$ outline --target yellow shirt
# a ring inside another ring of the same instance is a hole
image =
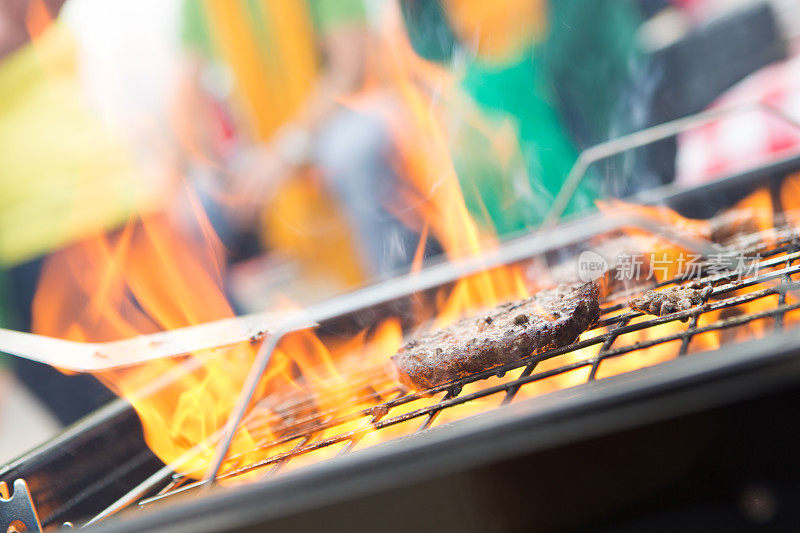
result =
[[[75,42],[67,29],[55,23],[38,38],[5,58],[0,65],[0,266],[11,266],[34,258],[95,232],[109,229],[124,222],[144,202],[152,197],[121,140],[108,131],[83,103],[76,75]]]

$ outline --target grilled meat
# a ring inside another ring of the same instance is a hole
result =
[[[753,213],[749,210],[740,210],[734,209],[715,216],[709,220],[709,238],[714,242],[721,244],[735,244],[736,241],[758,232],[759,228]]]
[[[595,282],[577,286],[562,285],[555,289],[543,291],[525,300],[506,303],[478,316],[467,317],[448,327],[428,332],[404,345],[392,358],[403,383],[413,388],[422,390],[515,361],[526,356],[569,344],[598,319],[599,313],[599,288]]]
[[[704,287],[698,282],[694,282],[684,287],[672,286],[662,290],[649,290],[638,297],[633,298],[628,301],[629,308],[657,316],[662,316],[680,311],[687,310],[703,303],[713,290],[709,285]],[[682,321],[688,321],[688,318],[683,318]]]

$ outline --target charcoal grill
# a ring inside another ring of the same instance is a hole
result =
[[[296,440],[298,445],[291,450],[234,470],[214,474],[214,480],[226,480],[264,467],[273,467],[273,472],[294,458],[326,447],[344,443],[340,453],[349,453],[366,432],[376,431],[414,419],[421,420],[416,432],[430,428],[437,416],[448,409],[480,398],[501,394],[500,405],[510,404],[523,386],[584,367],[589,368],[587,381],[595,381],[601,362],[671,341],[680,341],[677,357],[686,355],[692,338],[698,334],[741,326],[765,318],[772,319],[777,330],[783,328],[783,316],[788,312],[800,308],[800,302],[788,304],[784,301],[788,292],[800,289],[800,283],[793,281],[790,275],[800,273],[800,263],[794,264],[800,257],[800,239],[795,229],[786,232],[779,245],[768,249],[758,246],[747,250],[767,259],[759,264],[759,274],[739,281],[729,281],[740,275],[734,272],[703,279],[707,283],[717,285],[710,295],[720,300],[702,306],[633,324],[628,322],[644,314],[635,310],[620,314],[613,313],[627,307],[621,303],[603,308],[599,322],[589,330],[589,338],[552,350],[419,392],[408,393],[400,386],[374,393],[380,399],[374,406],[313,425],[312,431],[295,433],[267,445],[274,446]],[[699,327],[698,319],[702,314],[725,309],[734,309],[738,306],[777,294],[780,304],[762,312],[747,313]],[[622,335],[682,319],[689,319],[689,323],[683,331],[640,342],[613,347],[614,341]],[[537,372],[537,365],[546,360],[592,346],[599,347],[597,354],[550,370]],[[200,481],[177,488],[183,479],[175,478],[167,490],[159,495],[139,502],[143,507],[173,494],[196,488],[210,481]],[[494,377],[502,377],[521,367],[521,374],[502,383],[462,395],[465,386]],[[314,436],[350,421],[367,418],[364,430],[346,431],[320,440]],[[440,394],[441,401],[392,416],[395,409]],[[740,295],[729,295],[772,280],[779,280],[781,284]],[[659,287],[682,282],[686,280],[678,278],[654,284]],[[296,421],[297,426],[308,424],[307,418]],[[598,332],[602,328],[611,328],[607,333]]]
[[[774,213],[778,223],[767,244],[762,238],[742,250],[761,259],[756,270],[739,282],[735,271],[705,277],[714,289],[704,307],[643,320],[612,295],[597,324],[576,343],[415,394],[397,387],[372,391],[373,405],[340,415],[295,421],[297,429],[277,441],[261,443],[266,450],[290,443],[292,448],[231,471],[219,468],[228,448],[223,434],[216,463],[205,479],[189,479],[159,462],[145,446],[134,412],[122,401],[116,402],[2,469],[0,478],[10,484],[19,477],[27,481],[43,527],[55,527],[67,521],[118,531],[152,530],[193,531],[236,529],[309,530],[319,528],[348,531],[353,527],[430,530],[452,527],[478,531],[493,525],[506,529],[583,527],[624,520],[640,524],[666,513],[675,520],[714,516],[721,523],[731,519],[730,508],[715,508],[724,491],[705,478],[720,477],[722,487],[739,487],[732,471],[745,474],[733,505],[740,520],[775,519],[780,498],[800,494],[800,478],[791,462],[781,470],[767,459],[791,459],[791,450],[768,453],[785,430],[781,423],[797,401],[790,392],[800,387],[800,336],[785,324],[785,316],[800,306],[786,297],[800,288],[800,243],[796,229],[781,224],[780,208]],[[322,332],[368,324],[383,306],[403,308],[403,301],[469,273],[499,264],[521,262],[632,225],[655,231],[646,220],[597,217],[557,227],[543,235],[521,238],[484,257],[433,267],[420,275],[320,305],[308,313]],[[786,175],[800,170],[800,158],[795,157],[688,191],[664,190],[639,200],[657,200],[694,216],[708,216],[761,186],[776,190]],[[693,338],[710,331],[731,330],[756,321],[770,321],[769,335],[709,352],[690,354]],[[598,380],[604,361],[636,356],[641,350],[666,343],[678,344],[673,361]],[[529,386],[568,372],[585,372],[583,384],[533,398],[517,399]],[[626,334],[681,320],[689,319],[678,331],[638,343],[619,342]],[[497,408],[453,422],[441,423],[443,416],[463,405],[492,397]],[[699,324],[702,315],[768,299],[776,301],[765,309]],[[369,431],[379,432],[401,424],[411,427],[401,438],[363,449],[358,445]],[[737,426],[735,446],[746,450],[718,453],[728,461],[697,462]],[[336,457],[292,470],[297,459],[335,446]],[[217,484],[257,470],[263,473],[260,483],[216,488]],[[542,371],[543,363],[582,350],[580,358]],[[259,350],[260,363],[267,363],[273,336]],[[360,429],[337,430],[356,419],[362,422]],[[640,443],[653,449],[658,458],[635,448]],[[705,483],[691,484],[681,494],[680,487],[699,476]],[[657,284],[663,286],[686,281],[677,277]],[[246,407],[250,398],[245,390],[239,407]],[[536,517],[520,510],[526,505],[536,510]],[[687,245],[683,236],[665,235]]]

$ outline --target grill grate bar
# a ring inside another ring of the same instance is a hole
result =
[[[678,352],[678,356],[685,356],[688,352],[689,343],[690,343],[696,331],[699,318],[699,314],[694,314],[691,319],[689,325],[687,329],[687,334],[682,340],[681,346]],[[705,304],[706,300],[702,303]]]
[[[372,409],[372,415],[369,421],[362,427],[360,431],[354,434],[352,438],[339,453],[338,455],[344,455],[350,452],[361,440],[369,431],[377,423],[388,413],[388,409],[381,409],[376,407]],[[396,397],[401,397],[406,393],[402,390],[397,392]]]
[[[207,485],[207,482],[201,480],[188,483],[170,492],[161,491],[157,495],[143,499],[138,502],[138,507],[143,508],[148,506],[172,495],[195,490]],[[315,433],[310,433],[301,439],[300,443],[282,455],[288,456],[301,450],[313,437]],[[273,468],[264,475],[265,478],[277,473],[281,465],[285,464],[286,458],[281,457],[272,462]],[[222,479],[223,475],[218,477]]]
[[[690,318],[695,315],[733,307],[765,297],[790,291],[800,289],[800,283],[796,282],[791,283],[761,290],[746,294],[732,297],[712,303],[708,303],[685,311],[680,311],[634,324],[622,326],[616,331],[619,335],[651,328],[651,327],[686,318]],[[644,316],[641,312],[636,311],[617,316],[610,324],[614,324],[622,321]],[[598,336],[579,343],[595,341],[591,344],[597,343]],[[800,272],[800,268],[792,267],[794,273]],[[728,291],[720,291],[711,294],[714,295]]]
[[[688,352],[689,345],[697,330],[699,318],[700,314],[693,314],[690,320],[689,326],[687,328],[687,335],[683,339],[678,354],[679,357],[685,356]],[[710,294],[703,297],[701,306],[706,306],[711,295]]]
[[[368,416],[373,416],[381,410],[381,406],[386,404],[386,402],[380,404],[334,417],[332,411],[322,412],[296,419],[295,426],[302,426],[315,421],[314,431],[318,432]],[[265,450],[276,447],[301,438],[304,434],[300,432],[290,432],[285,435],[276,439],[267,438],[256,445],[256,449]],[[406,394],[405,390],[395,386],[380,394],[375,393],[377,397],[381,398],[391,396],[398,398]],[[241,452],[243,453],[229,455],[227,459],[230,461],[241,457],[251,452]],[[355,403],[360,403],[362,400],[356,398]]]
[[[441,409],[437,409],[430,412],[427,417],[416,431],[418,432],[429,428],[435,419],[441,411]],[[449,389],[443,398],[441,402],[445,402],[454,398],[460,393],[460,387],[456,387]]]
[[[685,331],[678,333],[667,335],[656,339],[639,342],[631,346],[622,347],[612,350],[605,354],[605,358],[616,357],[633,351],[684,338],[689,334],[694,335],[707,332],[729,328],[742,325],[762,318],[773,317],[779,314],[798,309],[800,309],[800,302],[782,306],[776,308],[760,312],[734,317],[728,319],[717,321],[711,324],[698,328],[692,332]]]
[[[508,390],[515,385],[521,385],[553,376],[588,365],[589,361],[583,360],[551,370],[530,376],[520,380],[490,387],[465,395],[452,398],[448,400],[444,400],[434,405],[424,407],[383,420],[375,425],[374,429],[376,430],[427,415],[434,411],[438,411],[473,400]],[[311,452],[326,446],[339,443],[352,437],[353,431],[344,434],[335,436],[302,448],[295,453],[287,452],[241,468],[220,474],[219,479],[226,479],[237,476],[268,465],[276,461]]]
[[[776,330],[779,330],[783,329],[784,323],[784,314],[780,314],[775,317],[774,325]],[[788,273],[784,273],[781,277],[781,286],[785,288],[792,284],[793,281]],[[786,256],[785,266],[784,270],[788,270],[792,265],[795,260],[794,254],[791,253]],[[785,305],[786,300],[786,291],[784,290],[779,295],[779,306]],[[798,246],[798,242],[795,240],[789,245],[791,250],[796,250]]]
[[[313,439],[315,433],[309,433],[303,437],[300,442],[295,445],[289,453],[298,451],[309,442]],[[265,474],[264,478],[277,474],[280,469],[286,462],[286,460],[282,460],[275,462],[270,470]]]
[[[521,385],[510,388],[507,392],[500,405],[505,405],[511,402],[514,398],[516,394],[520,389]],[[534,361],[527,365],[523,370],[520,376],[521,378],[529,376],[533,371],[537,365],[539,361]]]
[[[630,318],[620,320],[614,328],[609,333],[597,355],[593,360],[588,380],[590,381],[595,380],[601,362],[604,358],[605,354],[607,354],[618,337],[620,333],[620,330],[626,326],[630,320]]]

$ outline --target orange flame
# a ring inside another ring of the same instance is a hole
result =
[[[201,232],[195,236],[183,235],[161,218],[148,216],[112,236],[98,236],[52,256],[46,263],[34,303],[34,328],[36,332],[76,340],[103,341],[181,327],[233,316],[222,287],[222,251],[198,202],[193,203]],[[252,463],[282,449],[279,443],[295,426],[333,417],[342,417],[384,400],[399,388],[389,358],[401,346],[403,335],[399,319],[390,318],[348,340],[322,339],[309,330],[292,333],[280,342],[261,381],[254,402],[231,447],[225,470]],[[252,345],[245,343],[97,374],[114,392],[130,400],[142,420],[148,446],[164,461],[183,473],[201,473],[211,458],[215,435],[221,432],[255,356]],[[467,211],[440,122],[431,111],[431,97],[409,81],[399,62],[394,64],[395,86],[409,112],[411,129],[394,122],[407,180],[424,199],[415,207],[424,225],[453,259],[479,253],[489,243]],[[453,322],[466,313],[530,294],[519,269],[501,267],[460,279],[450,290],[441,290],[434,302],[436,328]],[[355,430],[368,421],[356,419],[349,423]],[[422,251],[415,262],[419,268]]]

